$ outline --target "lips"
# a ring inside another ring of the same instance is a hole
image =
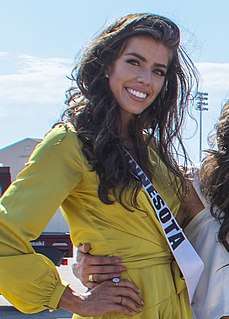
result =
[[[146,99],[147,95],[146,93],[138,91],[139,90],[135,90],[130,88],[126,88],[127,91],[132,95],[143,100]]]

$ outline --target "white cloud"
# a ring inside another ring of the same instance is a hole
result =
[[[0,99],[5,101],[32,102],[41,102],[41,100],[45,102],[59,102],[64,100],[64,93],[70,84],[66,77],[69,74],[72,61],[64,58],[40,58],[32,56],[24,55],[18,57],[16,70],[12,73],[4,74],[0,75]]]
[[[0,59],[3,59],[7,57],[8,56],[8,52],[0,51]]]

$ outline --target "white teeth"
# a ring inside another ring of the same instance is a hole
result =
[[[142,92],[137,91],[130,88],[127,88],[127,91],[133,95],[139,98],[144,99],[147,97],[147,94]]]

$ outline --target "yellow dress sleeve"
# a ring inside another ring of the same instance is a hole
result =
[[[72,190],[80,185],[83,173],[82,162],[82,157],[77,136],[73,128],[60,125],[49,132],[44,139],[36,148],[30,158],[25,168],[18,176],[16,180],[8,189],[0,200],[0,293],[6,297],[16,308],[25,313],[32,313],[41,311],[47,308],[56,309],[59,301],[66,287],[62,284],[55,266],[49,259],[42,255],[36,254],[30,245],[30,241],[38,237],[65,198],[68,197]]]

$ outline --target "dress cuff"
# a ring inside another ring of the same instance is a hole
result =
[[[63,283],[57,283],[57,284],[54,290],[49,302],[48,307],[52,312],[52,310],[56,310],[58,309],[58,305],[61,298],[64,292],[68,285],[69,284],[64,285]]]

